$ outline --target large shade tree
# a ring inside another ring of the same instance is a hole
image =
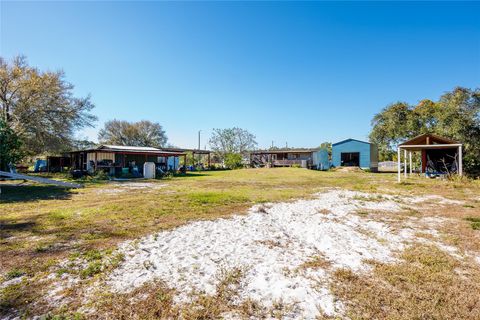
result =
[[[167,142],[167,137],[165,132],[160,124],[146,120],[144,120],[137,122],[132,122],[117,120],[114,119],[105,123],[104,128],[100,130],[98,137],[100,143],[107,144],[133,146],[156,147],[165,147]]]
[[[404,102],[400,102],[389,105],[373,118],[372,123],[373,128],[370,134],[370,140],[379,146],[380,160],[388,160],[394,158],[396,146],[403,141],[424,133],[432,133],[457,140],[464,144],[465,155],[464,160],[465,170],[473,174],[480,174],[480,89],[470,89],[458,87],[453,90],[442,95],[438,101],[433,101],[426,99],[413,106]]]
[[[25,151],[32,155],[46,152],[53,153],[67,150],[71,147],[78,130],[87,126],[91,126],[97,118],[89,112],[94,108],[89,96],[83,97],[76,97],[73,92],[74,86],[66,81],[63,71],[42,71],[34,67],[29,66],[24,56],[19,56],[10,61],[0,57],[0,117],[22,140]]]

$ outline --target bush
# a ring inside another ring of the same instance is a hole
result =
[[[234,153],[230,153],[225,155],[225,166],[230,169],[238,169],[243,167],[242,160],[242,156],[239,154]]]
[[[109,180],[109,176],[108,175],[105,171],[101,170],[100,170],[95,173],[95,174],[92,178],[92,180],[96,181],[105,180]]]

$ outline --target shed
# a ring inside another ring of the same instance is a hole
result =
[[[342,141],[332,144],[332,163],[334,167],[349,166],[359,167],[363,169],[369,169],[376,172],[378,168],[378,150],[376,145],[368,142],[354,139],[347,139]]]

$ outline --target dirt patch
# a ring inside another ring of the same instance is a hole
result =
[[[98,190],[97,193],[111,195],[116,194],[123,193],[134,190],[147,190],[145,191],[152,190],[150,191],[161,189],[166,187],[168,185],[159,183],[147,182],[129,182],[121,183],[115,182],[104,188]]]

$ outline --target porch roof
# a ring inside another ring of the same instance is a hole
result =
[[[454,140],[436,135],[427,133],[428,134],[423,134],[415,137],[400,144],[399,143],[399,148],[403,149],[407,149],[411,151],[420,151],[426,149],[447,149],[456,148],[463,145],[462,144]]]
[[[71,153],[78,153],[85,152],[83,153],[98,152],[103,152],[121,154],[136,154],[147,155],[168,156],[182,156],[186,153],[178,151],[177,152],[173,151],[168,151],[161,149],[150,147],[125,146],[114,145],[101,145],[97,148],[75,151]]]
[[[321,149],[315,148],[310,149],[304,148],[302,149],[287,149],[267,150],[258,150],[252,151],[249,153],[254,154],[277,154],[281,153],[285,154],[290,153],[311,153],[319,150]]]

